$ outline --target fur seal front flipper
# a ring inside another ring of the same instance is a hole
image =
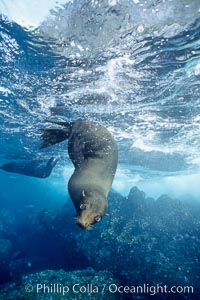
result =
[[[56,129],[43,129],[43,140],[42,147],[46,147],[57,143],[63,140],[64,136],[69,139],[68,144],[68,150],[69,156],[75,168],[74,172],[71,177],[68,183],[68,190],[74,205],[77,212],[77,224],[84,229],[88,228],[93,224],[100,221],[105,214],[108,206],[107,197],[111,187],[116,171],[118,160],[118,154],[117,145],[111,133],[103,126],[94,122],[87,122],[78,120],[70,123],[51,122],[60,125],[64,125],[64,128]]]
[[[7,172],[16,173],[28,176],[40,178],[47,178],[51,173],[58,160],[51,157],[48,161],[48,162],[41,160],[26,161],[18,162],[12,162],[5,164],[3,164],[0,168],[1,169]]]

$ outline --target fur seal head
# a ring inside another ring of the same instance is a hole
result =
[[[96,223],[101,221],[101,220],[106,214],[106,212],[108,205],[106,197],[100,193],[96,191],[87,192],[87,194],[83,189],[82,193],[82,197],[80,203],[77,219],[77,225],[84,229],[88,229],[92,227],[92,225]]]

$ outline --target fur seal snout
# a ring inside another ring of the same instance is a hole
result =
[[[43,139],[42,148],[58,143],[68,138],[68,152],[75,169],[68,183],[68,191],[77,212],[77,223],[80,227],[85,229],[89,228],[94,224],[100,221],[105,216],[108,205],[107,197],[111,187],[116,171],[118,160],[118,151],[116,142],[110,132],[103,126],[94,122],[89,122],[78,120],[74,122],[51,122],[55,124],[64,126],[64,128],[51,128],[43,129]]]
[[[99,193],[95,191],[91,192],[86,195],[84,191],[83,190],[82,200],[81,198],[79,210],[77,218],[77,223],[81,228],[85,229],[89,228],[94,224],[101,221],[102,218],[106,215],[106,211],[108,207],[107,199],[102,195]]]

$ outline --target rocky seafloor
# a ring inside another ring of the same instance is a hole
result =
[[[13,213],[5,209],[0,209],[0,276],[1,284],[0,299],[134,299],[139,300],[156,299],[200,299],[200,203],[195,201],[172,199],[165,194],[156,200],[152,198],[146,198],[145,193],[133,186],[128,196],[124,197],[112,190],[109,196],[109,216],[104,218],[102,222],[96,224],[94,230],[82,230],[74,224],[73,219],[74,212],[70,202],[60,209],[49,211],[45,209],[38,211],[30,207],[22,212]],[[48,293],[37,293],[35,286],[43,283],[47,285],[60,284],[56,287],[69,286],[69,292],[64,295],[58,292]],[[84,293],[73,291],[73,286],[77,283],[89,289]],[[184,287],[192,287],[189,293],[180,289]],[[26,291],[27,284],[33,286],[33,291]],[[172,293],[171,287],[179,287],[177,293]],[[137,286],[144,288],[136,292],[133,288]],[[167,286],[167,293],[159,287]],[[96,285],[99,289],[96,294],[93,289]],[[115,286],[123,288],[115,292]],[[158,288],[158,290],[150,289],[150,287]],[[122,289],[127,286],[126,291]]]
[[[113,277],[112,273],[105,271],[101,271],[97,272],[90,268],[85,270],[80,271],[76,271],[66,272],[62,269],[57,271],[53,270],[48,270],[37,273],[22,276],[20,282],[16,282],[9,284],[4,288],[2,290],[0,296],[0,300],[9,299],[16,299],[43,300],[50,299],[54,300],[65,299],[86,299],[84,300],[109,299],[113,300],[115,299],[119,299],[117,294],[111,294],[105,285],[111,286],[114,282],[117,286],[118,282],[117,279]]]

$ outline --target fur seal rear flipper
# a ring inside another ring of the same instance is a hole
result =
[[[3,164],[0,168],[1,169],[7,172],[16,173],[24,175],[29,176],[40,178],[47,178],[51,173],[58,160],[51,157],[48,161],[48,162],[41,160],[26,161],[18,162],[12,162],[5,164]]]
[[[58,129],[51,128],[43,129],[43,139],[42,148],[58,143],[68,138],[68,150],[69,156],[75,168],[74,172],[71,177],[68,183],[68,190],[74,205],[77,212],[77,224],[84,229],[88,228],[93,224],[100,221],[105,214],[108,206],[107,197],[111,187],[116,171],[118,160],[118,154],[117,145],[111,133],[103,126],[94,122],[87,122],[79,120],[73,122],[51,122],[65,127]]]
[[[58,125],[60,125],[66,127],[61,129],[49,128],[44,128],[40,129],[42,132],[42,137],[43,141],[40,147],[40,149],[59,143],[69,138],[70,132],[71,134],[72,124],[74,123],[70,122],[58,122],[46,120],[46,122],[52,123]]]

